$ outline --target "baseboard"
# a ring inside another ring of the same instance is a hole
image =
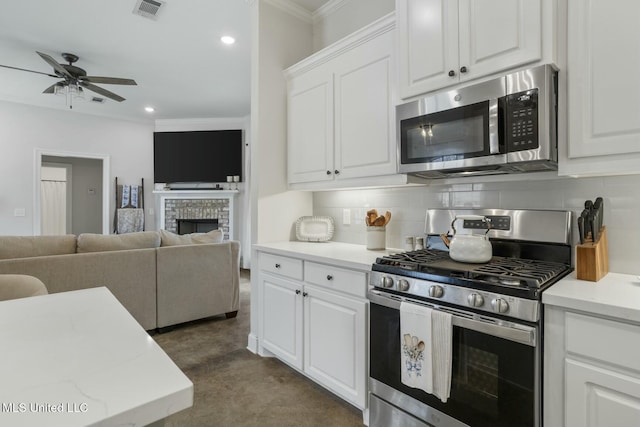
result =
[[[254,334],[249,334],[248,337],[248,342],[247,349],[253,353],[258,355],[258,341],[257,336],[253,335]]]

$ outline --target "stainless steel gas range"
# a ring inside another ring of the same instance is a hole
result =
[[[425,249],[380,257],[372,267],[368,297],[370,301],[370,427],[410,426],[539,427],[541,423],[542,319],[541,295],[544,290],[572,271],[571,212],[561,211],[484,209],[480,210],[427,210],[425,226],[427,244]],[[405,385],[401,380],[400,306],[403,302],[450,313],[452,326],[451,377],[450,395],[446,402],[422,390]],[[463,263],[451,259],[446,243],[455,218],[474,215],[484,220],[465,219],[456,221],[456,230],[460,235],[483,233],[488,222],[492,256],[487,263]]]

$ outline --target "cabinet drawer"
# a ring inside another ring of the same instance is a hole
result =
[[[302,260],[276,255],[265,253],[260,253],[259,260],[260,270],[273,273],[301,281],[303,277],[303,267]]]
[[[640,359],[638,355],[640,351],[640,326],[572,313],[567,313],[566,320],[567,351],[573,353],[591,357],[605,362],[640,371]]]
[[[366,299],[367,279],[367,274],[363,272],[344,269],[327,265],[310,262],[305,262],[305,272],[304,276],[305,282],[326,288],[346,293]]]

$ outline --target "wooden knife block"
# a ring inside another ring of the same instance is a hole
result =
[[[609,268],[608,259],[608,244],[605,225],[600,230],[597,241],[587,241],[583,244],[576,245],[576,274],[578,279],[588,281],[597,282],[608,273]]]

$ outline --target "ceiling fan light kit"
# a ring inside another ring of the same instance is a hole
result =
[[[41,52],[36,52],[39,56],[53,68],[54,74],[14,67],[12,66],[0,65],[0,67],[41,74],[56,78],[62,78],[63,80],[53,84],[43,91],[43,93],[65,96],[69,107],[71,110],[73,100],[84,100],[84,88],[118,102],[122,102],[126,99],[93,83],[124,85],[138,85],[135,81],[131,79],[118,78],[112,77],[88,76],[85,70],[72,64],[78,61],[79,56],[69,53],[62,53],[61,55],[69,64],[65,64],[59,63],[49,55]]]

